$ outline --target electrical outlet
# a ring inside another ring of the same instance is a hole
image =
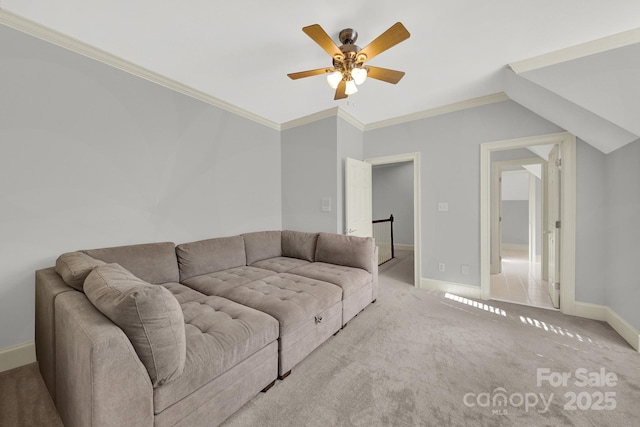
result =
[[[470,266],[465,264],[462,264],[461,267],[461,275],[469,275],[470,273]]]
[[[439,263],[438,266],[438,271],[441,272],[445,272],[445,264],[443,263]]]

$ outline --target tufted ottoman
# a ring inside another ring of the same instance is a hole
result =
[[[342,289],[334,284],[287,273],[273,274],[245,283],[241,283],[224,271],[184,280],[185,284],[205,294],[220,296],[268,314],[278,320],[280,329],[279,348],[279,372],[280,378],[286,377],[292,368],[342,327]],[[225,276],[234,282],[233,287],[224,281]]]

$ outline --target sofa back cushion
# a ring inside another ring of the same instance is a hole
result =
[[[65,283],[79,291],[83,291],[83,287],[85,279],[94,268],[101,265],[105,265],[105,262],[91,257],[81,252],[69,252],[61,255],[57,258],[55,268],[56,272],[61,276]]]
[[[170,242],[164,242],[160,243],[155,243],[132,245],[98,249],[84,250],[82,252],[96,259],[109,263],[115,263],[119,264],[139,278],[147,282],[154,284],[158,284],[170,282],[177,282],[179,279],[179,273],[178,264],[175,252],[175,244]]]
[[[176,251],[180,272],[180,282],[192,277],[247,265],[245,251],[244,240],[242,236],[216,238],[188,243],[181,244],[176,247]]]
[[[282,231],[282,256],[301,259],[314,262],[315,258],[316,246],[318,237],[318,233],[312,233],[284,230],[286,231]]]
[[[371,273],[373,272],[373,257],[375,245],[373,238],[366,237],[349,236],[319,232],[316,248],[315,261],[354,267],[363,269]]]
[[[262,260],[282,256],[281,235],[281,231],[263,231],[257,232],[243,234],[246,256],[246,264],[249,265]]]
[[[153,387],[157,387],[181,375],[184,369],[186,358],[186,338],[183,313],[179,303],[169,290],[159,285],[150,284],[138,278],[118,264],[107,264],[95,268],[86,278],[84,286],[86,295],[96,308],[122,329],[131,342],[138,356],[148,371]]]

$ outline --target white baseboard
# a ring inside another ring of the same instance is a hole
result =
[[[414,245],[402,244],[394,244],[394,249],[397,250],[414,251]]]
[[[607,306],[581,302],[575,302],[575,315],[581,317],[597,320],[605,321],[623,338],[636,350],[640,352],[640,331],[630,324],[618,314],[609,307]]]
[[[575,301],[575,314],[576,316],[595,320],[606,321],[607,315],[608,307],[606,306],[595,304],[581,302]]]
[[[36,361],[35,346],[35,342],[31,341],[26,343],[2,349],[0,349],[0,372],[6,371],[12,369],[32,363]]]
[[[435,291],[448,292],[462,297],[480,299],[481,297],[481,290],[479,286],[475,286],[432,279],[425,278],[421,278],[420,284],[420,288]]]

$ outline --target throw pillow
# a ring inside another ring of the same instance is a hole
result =
[[[180,376],[184,368],[186,356],[186,341],[184,319],[180,305],[174,296],[163,286],[150,284],[138,278],[118,264],[107,264],[95,268],[87,277],[84,284],[85,293],[94,306],[124,331],[147,370],[154,388]]]

